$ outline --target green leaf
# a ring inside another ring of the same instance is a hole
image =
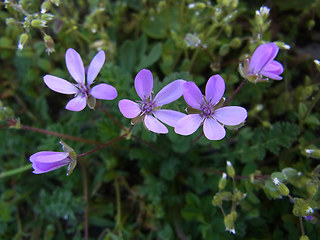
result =
[[[161,55],[162,51],[162,43],[158,43],[154,45],[148,55],[143,55],[138,65],[137,70],[139,70],[145,68],[146,68],[152,65],[157,61],[158,61]]]

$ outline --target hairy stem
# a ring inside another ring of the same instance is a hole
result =
[[[29,164],[21,167],[6,171],[0,173],[0,179],[3,178],[18,174],[22,172],[26,171],[32,168],[32,164]]]
[[[94,144],[96,145],[100,143],[100,142],[92,140],[90,140],[73,136],[56,132],[38,128],[28,126],[24,125],[20,125],[20,129],[36,132],[42,133],[43,134],[55,136],[62,138],[69,139],[75,141],[81,142],[89,144]],[[16,126],[17,122],[16,120],[9,119],[8,122],[9,126]]]

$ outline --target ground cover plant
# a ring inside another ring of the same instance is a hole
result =
[[[6,0],[0,4],[0,41],[1,75],[0,94],[0,239],[102,239],[106,240],[131,239],[320,239],[319,214],[320,141],[319,136],[319,82],[320,70],[319,29],[320,1],[245,1],[237,0],[199,1],[183,0],[179,1],[127,0],[112,1]]]

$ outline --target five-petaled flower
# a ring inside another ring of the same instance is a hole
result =
[[[67,175],[70,175],[72,172],[77,163],[77,156],[73,149],[71,148],[66,144],[62,141],[60,141],[60,145],[61,144],[64,151],[65,152],[45,151],[41,151],[34,154],[30,156],[29,160],[32,162],[32,166],[34,170],[33,173],[38,174],[40,174],[55,170],[66,165],[68,165],[68,171]]]
[[[130,100],[124,99],[119,102],[119,108],[124,117],[132,119],[131,123],[136,124],[143,121],[147,129],[153,132],[158,133],[168,133],[168,130],[166,126],[159,121],[161,121],[170,126],[174,127],[175,123],[181,118],[186,115],[182,113],[177,111],[165,109],[161,109],[162,105],[168,104],[176,100],[182,96],[183,92],[183,84],[186,82],[183,80],[176,80],[172,82],[166,86],[153,98],[152,90],[153,88],[153,77],[151,71],[143,69],[136,75],[135,80],[135,88],[137,93],[142,101],[134,102]]]
[[[69,48],[66,53],[65,57],[68,70],[70,74],[78,84],[73,84],[61,78],[50,75],[45,75],[43,79],[46,85],[52,90],[60,93],[67,94],[75,94],[75,97],[68,102],[65,108],[71,111],[80,111],[84,109],[87,103],[90,108],[94,108],[95,106],[96,99],[111,100],[115,99],[117,97],[117,93],[116,89],[112,86],[104,83],[99,84],[91,88],[89,87],[94,81],[105,61],[105,54],[102,50],[98,52],[92,60],[86,72],[81,58],[79,54],[73,49]],[[85,82],[85,71],[87,76],[86,83]]]
[[[190,135],[196,131],[202,123],[204,134],[209,140],[219,140],[225,137],[226,132],[223,125],[228,125],[233,126],[241,124],[247,117],[247,113],[246,109],[238,106],[232,106],[222,107],[224,100],[222,97],[225,90],[225,84],[223,78],[218,74],[209,78],[209,79],[206,85],[205,96],[203,96],[200,90],[194,82],[186,82],[183,87],[183,95],[185,100],[190,107],[186,109],[190,114],[185,116],[178,121],[175,126],[175,132],[182,135]]]
[[[252,56],[250,60],[247,59],[242,70],[243,74],[248,80],[252,82],[265,81],[269,78],[276,80],[282,80],[282,77],[279,75],[283,73],[283,68],[282,64],[274,60],[280,48],[274,43],[268,43],[266,44],[262,44],[258,47],[257,47]],[[263,80],[263,76],[267,77]]]

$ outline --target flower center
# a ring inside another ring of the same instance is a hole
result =
[[[149,100],[147,101],[149,102],[143,102],[141,106],[141,109],[143,113],[147,114],[151,114],[153,110],[154,106],[154,102]]]
[[[202,113],[203,116],[206,117],[213,115],[214,111],[214,106],[211,106],[213,105],[209,103],[205,103],[201,109]]]
[[[81,95],[86,97],[89,96],[90,91],[90,87],[86,86],[82,84],[77,84],[76,86],[78,87],[79,91],[78,95],[79,94],[81,94]]]

